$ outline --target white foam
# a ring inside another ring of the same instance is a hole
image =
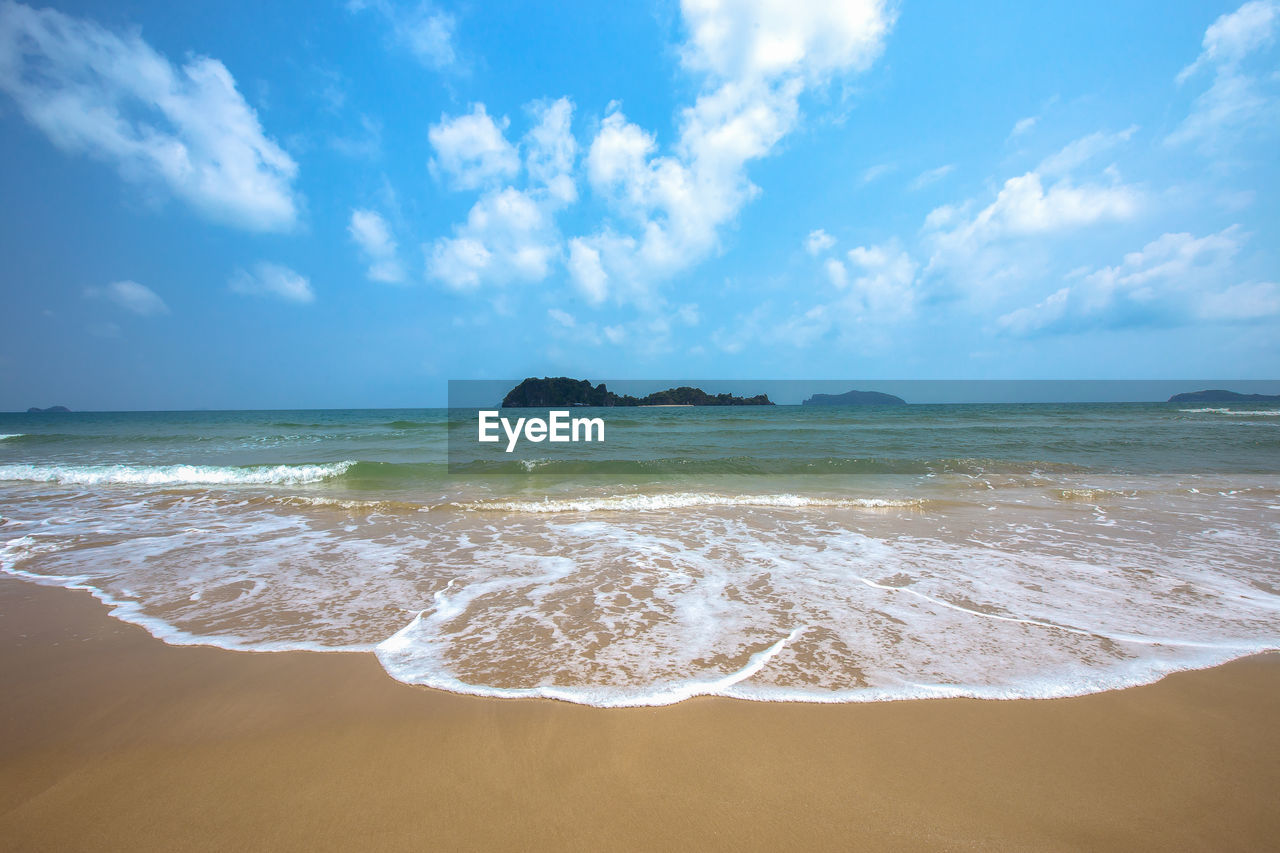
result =
[[[343,461],[338,463],[235,467],[188,465],[147,466],[111,465],[73,466],[51,465],[0,465],[0,481],[52,482],[67,485],[294,485],[313,483],[343,475],[355,461]]]
[[[855,498],[834,498],[803,496],[792,494],[731,495],[694,492],[643,494],[558,499],[546,498],[539,500],[491,500],[456,504],[461,509],[476,511],[495,511],[519,513],[555,513],[611,511],[647,511],[699,507],[742,507],[787,508],[825,507],[836,508],[901,508],[922,506],[926,501],[919,499]]]
[[[1179,409],[1180,412],[1189,413],[1208,413],[1223,414],[1237,416],[1267,416],[1271,417],[1280,416],[1280,409],[1240,410],[1225,408],[1199,408],[1197,409]]]
[[[119,597],[104,589],[99,580],[90,575],[73,575],[43,574],[16,568],[16,563],[40,554],[56,552],[58,548],[29,535],[10,540],[0,546],[0,571],[10,576],[43,585],[87,592],[107,607],[110,616],[142,628],[158,640],[174,646],[209,646],[232,651],[265,652],[288,651],[341,652],[371,652],[377,645],[373,643],[355,643],[337,646],[304,641],[277,641],[245,638],[234,634],[223,635],[191,632],[177,627],[170,622],[147,613],[145,602]],[[200,594],[192,594],[188,600],[200,602]]]
[[[91,591],[120,617],[171,643],[245,650],[372,650],[396,679],[456,692],[499,697],[544,697],[607,707],[668,704],[704,694],[767,701],[846,702],[954,696],[996,699],[1077,695],[1153,681],[1172,671],[1202,667],[1280,646],[1280,609],[1274,552],[1275,483],[1259,476],[1250,488],[1188,494],[1179,482],[1062,484],[1124,493],[1101,515],[1082,501],[1057,501],[1040,484],[973,502],[949,498],[927,517],[912,513],[791,512],[792,503],[682,502],[584,514],[429,512],[373,514],[359,523],[294,503],[220,491],[87,490],[75,495],[12,487],[6,491],[0,566],[12,576]],[[823,499],[798,496],[802,506],[830,507]],[[560,500],[599,508],[599,497]]]
[[[0,434],[0,441],[21,437],[26,434]]]
[[[417,645],[413,635],[422,628],[424,611],[400,631],[377,646],[376,653],[388,673],[404,683],[416,684],[457,693],[495,698],[547,698],[602,708],[649,707],[672,705],[697,696],[733,696],[735,686],[757,674],[790,642],[802,632],[803,628],[798,628],[769,646],[751,655],[744,666],[723,676],[700,680],[690,679],[634,688],[584,687],[548,684],[524,688],[504,688],[468,683],[446,673],[423,669],[416,655]],[[861,698],[850,701],[866,701]]]

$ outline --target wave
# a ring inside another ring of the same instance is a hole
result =
[[[0,434],[0,441],[19,438],[23,437],[26,434]]]
[[[707,493],[686,492],[682,493],[621,495],[608,497],[528,500],[488,500],[453,504],[460,509],[476,511],[498,511],[520,513],[545,513],[660,510],[695,507],[744,507],[793,508],[821,507],[866,508],[897,508],[920,507],[926,502],[921,499],[841,498],[808,497],[791,494],[731,495]]]
[[[972,457],[924,458],[864,457],[765,457],[741,455],[721,457],[668,457],[648,459],[605,459],[541,458],[531,459],[450,461],[449,470],[455,474],[480,474],[601,475],[625,476],[728,474],[752,475],[895,474],[929,475],[933,474],[1037,476],[1087,472],[1091,469],[1067,463],[1038,460],[1022,461]]]
[[[1280,409],[1268,409],[1246,410],[1223,408],[1200,408],[1196,409],[1179,409],[1180,412],[1189,413],[1206,413],[1223,414],[1235,416],[1258,416],[1275,417],[1280,416]]]
[[[320,464],[237,466],[169,465],[163,466],[101,465],[77,466],[45,465],[0,465],[0,481],[46,482],[67,485],[142,485],[161,486],[184,485],[298,485],[318,482],[342,475],[355,464],[352,460],[334,463]]]
[[[1132,492],[1128,493],[1111,489],[1086,487],[1070,488],[1054,490],[1059,499],[1066,501],[1076,501],[1093,502],[1098,500],[1119,497],[1132,496]]]

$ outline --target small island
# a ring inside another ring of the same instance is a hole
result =
[[[1219,403],[1242,402],[1275,402],[1280,401],[1280,395],[1246,394],[1220,389],[1213,389],[1175,394],[1169,398],[1168,403]]]
[[[598,407],[689,406],[727,406],[774,405],[766,395],[740,397],[725,393],[712,395],[698,388],[684,386],[658,391],[641,398],[617,394],[608,390],[603,382],[593,387],[587,380],[578,380],[567,377],[539,378],[529,377],[509,391],[501,403],[502,408],[542,408],[576,406]]]
[[[47,408],[31,407],[27,408],[27,413],[68,413],[72,410],[64,406],[56,405]]]
[[[842,394],[815,394],[801,402],[806,406],[903,406],[907,405],[906,401],[894,395],[879,392],[851,390]]]

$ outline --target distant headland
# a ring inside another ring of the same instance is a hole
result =
[[[541,408],[571,406],[610,407],[669,406],[727,406],[774,405],[765,394],[745,398],[727,394],[711,395],[698,388],[683,386],[656,392],[641,398],[617,394],[608,390],[603,382],[594,387],[586,380],[578,380],[567,377],[539,378],[529,377],[507,393],[500,405],[505,408]]]
[[[906,401],[894,395],[879,392],[851,390],[842,394],[815,394],[803,401],[801,405],[812,406],[903,406],[907,405]]]
[[[1250,394],[1243,394],[1227,390],[1214,389],[1175,394],[1167,401],[1173,403],[1207,403],[1230,402],[1273,402],[1280,401],[1280,395]]]
[[[67,413],[71,411],[69,408],[60,405],[56,405],[47,408],[31,407],[27,409],[27,413]]]

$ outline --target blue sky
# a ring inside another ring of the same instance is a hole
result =
[[[1280,375],[1280,1],[1161,3],[683,2],[604,4],[342,2],[171,4],[145,2],[24,4],[0,1],[0,410],[61,403],[78,409],[417,406],[443,403],[446,380],[513,376],[843,378],[1274,378]]]

